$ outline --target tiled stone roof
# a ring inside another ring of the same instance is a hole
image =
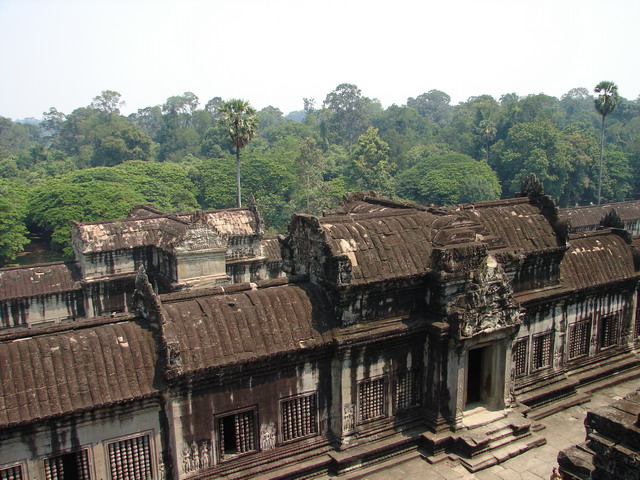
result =
[[[57,262],[55,263],[42,264],[27,266],[0,268],[0,301],[15,298],[22,298],[59,293],[80,289],[80,273],[76,262]]]
[[[195,214],[222,237],[246,236],[257,235],[259,228],[257,216],[252,209],[235,209],[215,210],[192,213],[164,214],[155,214],[147,208],[139,208],[132,210],[132,216],[127,218],[97,222],[79,223],[74,224],[75,234],[81,245],[82,253],[96,253],[148,246],[152,246],[169,251],[179,243],[182,237],[190,226],[195,220]]]
[[[561,282],[563,286],[573,289],[592,287],[631,278],[637,276],[635,271],[632,246],[626,243],[625,239],[609,230],[602,230],[597,232],[582,234],[576,234],[571,237],[569,242],[570,248],[566,253],[561,264]]]
[[[320,346],[332,340],[333,313],[328,300],[320,288],[312,285],[285,285],[254,290],[250,289],[227,295],[200,295],[181,299],[171,300],[171,295],[162,298],[162,312],[165,323],[163,327],[166,341],[177,341],[182,373],[190,373],[230,364],[265,359],[273,355],[297,351]]]
[[[333,256],[345,256],[349,259],[352,271],[351,284],[364,283],[427,273],[431,266],[431,254],[433,247],[454,241],[448,231],[458,225],[459,217],[453,215],[443,216],[413,209],[389,209],[365,214],[322,217],[320,221],[327,243]],[[458,231],[457,241],[473,241],[476,235],[466,227]]]
[[[81,410],[97,408],[142,398],[155,394],[157,390],[153,383],[157,358],[156,345],[149,330],[132,320],[57,332],[36,334],[30,337],[5,337],[0,342],[0,427],[4,427]]]
[[[525,253],[533,253],[550,248],[560,247],[556,233],[548,219],[543,214],[540,208],[530,202],[528,198],[523,197],[514,199],[486,202],[447,208],[449,212],[454,212],[482,225],[486,234],[500,238],[508,249]]]
[[[608,204],[567,208],[560,209],[559,213],[560,217],[569,221],[571,227],[574,231],[595,230],[599,225],[601,221],[613,208],[624,223],[636,221],[640,218],[640,201],[629,201],[623,202]]]
[[[266,238],[262,240],[261,244],[263,256],[265,257],[268,262],[282,262],[282,256],[280,240],[276,237],[272,237],[270,238]]]

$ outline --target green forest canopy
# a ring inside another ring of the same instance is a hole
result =
[[[375,189],[386,196],[421,203],[448,204],[510,197],[517,193],[522,179],[534,172],[560,206],[589,204],[597,201],[600,119],[591,90],[575,87],[559,99],[542,94],[523,96],[508,94],[497,99],[484,94],[452,106],[448,94],[435,89],[407,99],[406,104],[383,107],[377,99],[364,96],[356,85],[340,84],[321,102],[304,98],[305,110],[286,115],[273,105],[258,111],[257,133],[241,154],[242,196],[254,196],[270,233],[285,233],[291,213],[301,211],[317,214],[336,205],[348,190]],[[126,117],[120,113],[120,93],[108,90],[95,97],[91,104],[66,114],[52,106],[40,122],[16,122],[0,116],[0,262],[12,261],[28,241],[28,232],[46,235],[57,249],[70,256],[70,221],[90,221],[125,216],[132,205],[148,202],[167,212],[230,207],[235,205],[234,148],[218,111],[224,100],[218,96],[202,103],[191,91],[168,98],[164,104],[146,107]],[[640,198],[640,100],[619,99],[616,110],[607,116],[606,142],[602,186],[602,202]]]

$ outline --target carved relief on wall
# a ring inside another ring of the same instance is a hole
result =
[[[349,432],[355,429],[355,404],[344,404],[343,407],[343,432]]]
[[[271,450],[275,448],[276,444],[276,430],[275,423],[269,423],[261,425],[260,432],[260,444],[263,451]]]
[[[215,229],[208,225],[198,224],[191,224],[185,231],[179,243],[176,247],[177,250],[188,251],[193,251],[204,250],[214,248],[226,248],[227,244],[227,239],[222,235],[218,233]]]
[[[211,440],[202,440],[198,442],[194,441],[189,445],[185,445],[182,451],[182,467],[183,473],[188,473],[200,470],[212,466],[211,449]]]
[[[519,323],[519,312],[507,276],[499,264],[489,256],[486,263],[475,271],[471,272],[462,292],[453,299],[453,310],[454,318],[457,318],[459,338],[468,338],[474,335],[498,330]]]

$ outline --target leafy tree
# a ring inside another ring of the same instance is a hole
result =
[[[147,134],[127,119],[116,113],[110,113],[92,108],[80,108],[75,110],[60,123],[58,133],[52,137],[51,148],[59,150],[72,157],[78,168],[114,165],[128,160],[139,159],[147,160],[153,156],[154,144]]]
[[[372,101],[362,95],[360,90],[356,85],[344,83],[339,85],[331,92],[327,95],[323,104],[324,109],[326,109],[324,121],[326,125],[326,138],[333,142],[343,145],[352,146],[358,137],[366,128],[369,121],[368,114],[370,110]]]
[[[154,144],[150,138],[139,128],[131,124],[127,124],[123,121],[117,121],[123,124],[122,128],[115,129],[108,135],[96,139],[91,162],[92,166],[113,166],[129,160],[149,160],[153,157]]]
[[[496,194],[496,187],[494,182],[490,178],[471,175],[467,175],[462,181],[460,185],[460,192],[458,200],[459,203],[473,203],[483,201],[494,200],[500,196]]]
[[[597,118],[593,108],[593,98],[589,90],[583,87],[571,89],[560,98],[560,107],[563,111],[565,116],[565,123],[569,124],[574,123],[579,123],[588,125],[592,125]]]
[[[317,146],[316,140],[312,138],[306,138],[300,144],[300,150],[296,161],[301,182],[304,186],[306,201],[305,208],[307,213],[312,213],[311,200],[313,193],[322,182],[323,158],[322,152]]]
[[[158,105],[139,109],[136,113],[132,114],[128,117],[131,122],[138,127],[153,139],[156,139],[162,127],[163,123],[162,107]]]
[[[530,123],[518,123],[509,130],[507,138],[496,143],[492,163],[501,180],[505,193],[514,194],[519,191],[521,183],[529,174],[533,173],[545,184],[545,191],[557,199],[563,195],[568,179],[571,167],[570,159],[562,133],[554,124],[547,120],[538,120]]]
[[[0,263],[15,259],[17,254],[22,251],[24,247],[29,241],[27,237],[28,232],[25,226],[26,206],[26,192],[24,187],[4,179],[0,179]]]
[[[222,98],[218,96],[216,96],[209,100],[205,105],[205,111],[206,111],[211,115],[213,119],[217,119],[219,106],[223,103]]]
[[[188,177],[185,168],[177,164],[152,162],[133,161],[124,163],[114,167],[102,167],[80,170],[49,180],[35,188],[29,202],[29,217],[32,224],[44,233],[51,235],[52,246],[68,256],[72,255],[70,240],[70,226],[72,221],[85,222],[116,218],[126,216],[131,207],[138,204],[152,204],[164,211],[191,210],[197,207],[193,186]]]
[[[43,117],[42,126],[46,135],[54,135],[59,133],[61,129],[62,125],[66,119],[66,115],[64,113],[60,112],[54,107],[50,107],[50,108],[47,112],[43,112]]]
[[[112,90],[103,90],[101,94],[93,98],[90,108],[98,110],[108,115],[115,114],[120,115],[120,107],[124,106],[125,102],[121,100],[121,94]]]
[[[38,126],[14,122],[7,118],[0,116],[0,159],[15,154],[20,154],[25,152],[36,142],[41,139]]]
[[[452,98],[447,94],[439,90],[430,90],[429,92],[421,94],[415,98],[411,97],[407,99],[407,106],[416,110],[421,115],[428,118],[435,123],[442,127],[446,125],[451,119],[453,109],[450,104]]]
[[[227,129],[231,142],[235,148],[236,162],[236,175],[237,207],[241,207],[241,183],[240,160],[240,151],[248,145],[256,133],[258,122],[258,118],[256,112],[247,101],[239,99],[231,99],[221,104],[218,109],[220,116],[220,121]]]
[[[563,130],[563,141],[566,145],[570,163],[569,179],[563,193],[560,197],[556,199],[560,206],[571,206],[596,202],[597,188],[596,182],[597,174],[597,166],[595,162],[598,155],[598,149],[597,140],[591,129],[584,124],[571,124]],[[591,106],[593,100],[590,96],[589,105]]]
[[[427,118],[420,115],[415,109],[404,106],[391,105],[373,121],[373,126],[378,128],[380,138],[387,142],[389,146],[389,154],[390,160],[400,168],[406,167],[406,156],[409,150],[413,147],[420,144],[425,144],[432,140],[434,135],[435,124]]]
[[[598,188],[598,205],[601,201],[602,173],[604,156],[605,126],[605,117],[615,111],[620,99],[618,92],[618,88],[615,83],[608,81],[603,81],[596,85],[594,91],[597,95],[594,101],[595,108],[602,118],[601,129],[601,145],[600,164]]]
[[[257,112],[260,128],[260,135],[264,137],[268,137],[270,132],[276,129],[286,121],[283,117],[283,111],[270,105]]]
[[[40,231],[50,234],[53,248],[61,251],[70,258],[73,254],[70,240],[71,222],[76,221],[82,222],[104,220],[126,216],[132,205],[145,203],[143,196],[127,185],[101,180],[93,180],[81,183],[74,183],[64,178],[57,178],[49,181],[35,188],[30,199],[29,214],[30,220]]]
[[[186,92],[182,95],[169,97],[163,105],[162,109],[165,114],[176,116],[179,120],[181,126],[186,127],[190,125],[191,120],[191,116],[197,108],[199,104],[199,100],[197,96],[191,92]]]
[[[426,149],[422,149],[424,154],[415,165],[398,176],[398,192],[401,197],[424,204],[434,203],[440,205],[454,204],[462,202],[493,199],[500,198],[500,186],[497,176],[485,162],[475,160],[470,156],[458,153],[431,153]]]
[[[377,129],[373,127],[369,127],[365,133],[359,137],[358,142],[353,155],[354,171],[356,182],[360,188],[367,190],[375,190],[385,195],[390,197],[394,195],[393,181],[391,176],[392,168],[388,154],[389,150],[389,146],[386,142],[379,138]]]

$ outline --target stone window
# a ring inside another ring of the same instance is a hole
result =
[[[552,366],[553,342],[553,331],[537,335],[532,338],[532,354],[531,367],[532,371],[540,370]]]
[[[638,303],[638,305],[636,309],[635,323],[634,332],[634,337],[636,338],[640,338],[640,303]]]
[[[378,378],[365,380],[359,383],[358,388],[358,400],[359,422],[365,422],[384,417],[386,415],[385,402],[385,392],[386,388],[384,376]]]
[[[112,480],[145,480],[152,479],[152,467],[150,443],[149,435],[142,435],[130,438],[111,443],[108,446],[109,461]]]
[[[252,409],[219,417],[217,420],[218,428],[219,452],[221,460],[223,460],[242,454],[254,451],[256,450],[256,442],[255,411]]]
[[[421,372],[418,370],[408,370],[397,375],[395,387],[395,407],[396,411],[406,409],[420,404],[421,376]]]
[[[601,317],[599,321],[599,345],[601,349],[604,349],[618,344],[619,340],[620,314],[618,313]]]
[[[281,401],[281,422],[282,440],[285,442],[292,440],[310,436],[317,434],[318,429],[317,422],[317,395],[314,393]]]
[[[528,342],[528,338],[524,338],[516,341],[513,346],[512,351],[512,363],[513,375],[517,378],[526,375],[527,369],[527,358]]]
[[[569,326],[569,336],[568,355],[569,359],[572,359],[587,355],[589,354],[589,348],[591,332],[591,318],[587,320],[579,321]]]
[[[10,467],[4,467],[0,468],[0,480],[23,480],[22,467],[21,465],[15,465]]]
[[[45,480],[59,480],[72,478],[79,480],[91,480],[88,450],[84,449],[76,452],[62,454],[52,457],[46,458],[44,462]]]

